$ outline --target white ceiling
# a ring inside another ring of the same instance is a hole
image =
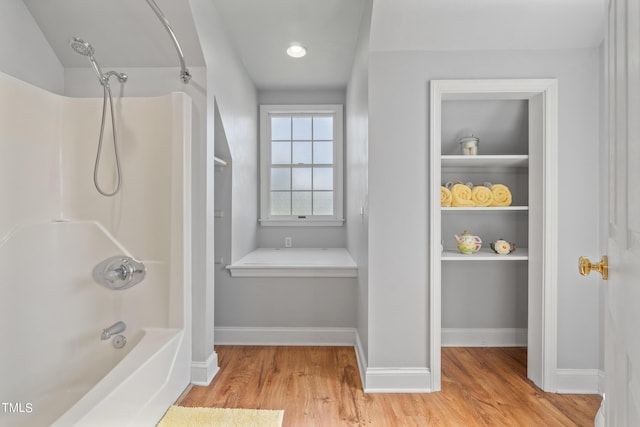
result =
[[[64,67],[90,67],[87,58],[76,53],[69,47],[68,42],[72,37],[77,36],[88,42],[94,47],[96,60],[103,66],[110,67],[179,67],[178,56],[170,36],[145,0],[23,0]],[[187,66],[204,66],[204,61],[188,2],[183,0],[155,0],[168,19],[183,49]]]
[[[374,0],[370,49],[374,51],[401,50],[530,49],[578,48],[599,46],[604,30],[605,0]],[[345,88],[352,65],[359,30],[366,0],[211,0],[219,11],[230,39],[258,89],[332,89]],[[177,55],[169,36],[145,0],[23,0],[65,68],[90,66],[87,59],[73,52],[67,43],[74,35],[82,38],[94,46],[96,58],[103,67],[179,67]],[[187,66],[204,66],[204,60],[187,0],[155,0],[170,22],[184,50]],[[286,57],[285,50],[291,41],[301,43],[308,48],[308,55],[300,60]]]
[[[228,33],[249,73],[259,89],[306,88],[345,88],[351,71],[358,34],[366,0],[213,0],[226,25]],[[285,50],[293,41],[307,47],[308,53],[304,58],[294,59],[287,56]]]

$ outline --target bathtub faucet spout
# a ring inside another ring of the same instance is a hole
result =
[[[109,327],[103,330],[101,336],[101,340],[108,340],[114,335],[118,334],[122,332],[126,329],[126,324],[122,321],[118,321]]]

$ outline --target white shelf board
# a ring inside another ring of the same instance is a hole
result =
[[[529,157],[528,155],[477,155],[473,156],[463,155],[441,155],[441,164],[443,168],[460,167],[486,168],[497,167],[528,167]]]
[[[528,211],[529,207],[527,206],[506,206],[504,207],[441,207],[441,210],[449,212],[454,211],[460,212],[479,211],[490,211],[494,212],[499,211]]]
[[[221,158],[214,155],[214,162],[216,166],[225,166],[225,167],[229,165],[229,162],[224,160]]]
[[[450,250],[445,250],[441,255],[441,260],[444,261],[517,261],[528,260],[528,248],[518,248],[513,253],[506,255],[501,255],[494,253],[490,248],[482,248],[479,252],[472,254],[462,254],[456,251]]]
[[[234,263],[226,267],[233,277],[357,277],[357,265],[347,250],[343,248],[258,248]]]

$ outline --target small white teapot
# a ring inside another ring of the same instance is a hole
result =
[[[457,247],[459,252],[463,254],[471,254],[479,251],[482,245],[482,240],[477,236],[472,235],[466,230],[460,235],[454,235],[457,242]]]

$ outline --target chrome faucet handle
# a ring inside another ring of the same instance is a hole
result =
[[[143,263],[139,262],[128,256],[114,256],[103,261],[94,267],[93,272],[93,277],[96,282],[110,289],[119,290],[128,289],[143,280],[146,274],[146,268]]]

